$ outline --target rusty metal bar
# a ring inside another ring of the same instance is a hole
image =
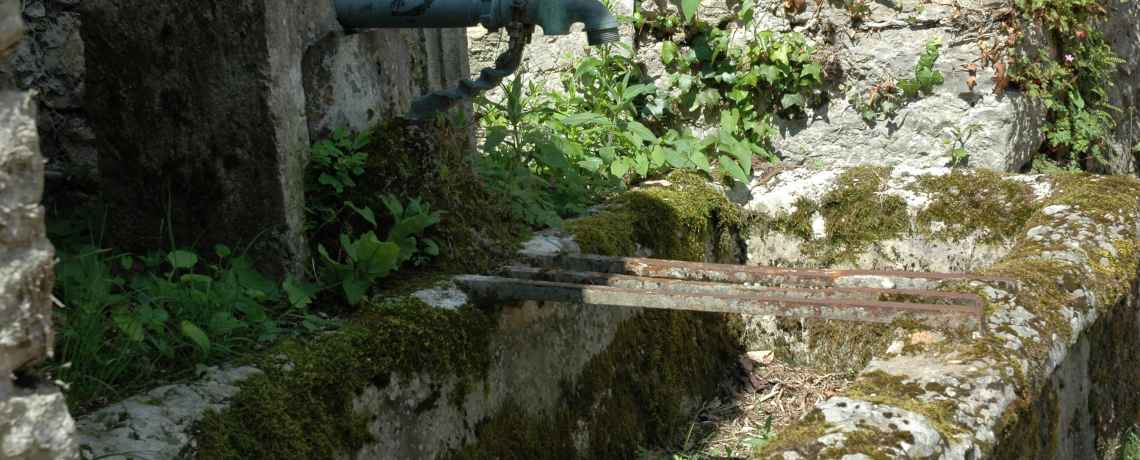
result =
[[[937,288],[943,281],[960,280],[974,280],[994,283],[1004,288],[1015,288],[1017,282],[1014,278],[963,274],[877,270],[845,270],[772,267],[687,262],[656,259],[570,254],[555,255],[527,253],[532,265],[566,270],[608,273],[645,277],[668,278],[684,280],[738,283],[754,283],[773,286],[820,288],[847,287],[863,287],[897,289],[927,290]]]
[[[531,267],[505,267],[502,273],[509,277],[519,279],[574,284],[611,286],[632,289],[673,291],[684,292],[809,299],[825,299],[871,301],[883,300],[881,296],[907,299],[908,303],[944,304],[985,307],[985,300],[977,294],[955,292],[854,287],[840,288],[796,288],[764,286],[756,286],[659,278],[652,278],[605,273],[570,271],[554,269],[542,269]]]
[[[905,316],[927,321],[933,325],[960,326],[980,326],[984,320],[984,310],[975,306],[917,304],[860,300],[828,299],[811,299],[730,294],[699,293],[563,283],[472,275],[462,275],[454,279],[476,301],[489,302],[531,300],[634,307],[731,313],[742,313],[883,323]]]

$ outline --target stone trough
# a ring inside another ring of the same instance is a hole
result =
[[[639,236],[644,228],[665,220],[661,215],[623,216],[622,201],[559,231],[542,232],[525,245],[518,264],[492,276],[463,276],[411,294],[408,299],[435,307],[440,315],[471,314],[475,305],[496,323],[483,343],[455,334],[440,338],[467,347],[458,360],[488,360],[474,377],[434,365],[370,377],[345,400],[369,435],[340,445],[334,458],[487,458],[508,452],[528,458],[625,458],[638,446],[663,441],[669,420],[683,420],[714,393],[722,371],[739,356],[738,340],[751,350],[772,349],[784,361],[859,373],[853,387],[824,401],[750,457],[766,459],[997,458],[1100,459],[1140,417],[1140,319],[1136,307],[1137,241],[1140,237],[1140,180],[1086,175],[1019,176],[977,170],[861,168],[830,170],[799,168],[758,175],[748,187],[678,180],[670,187],[628,193],[668,201],[687,191],[715,189],[720,201],[736,201],[748,219],[743,231],[717,240],[713,214],[699,237],[708,263],[579,254],[581,248],[595,247],[590,228],[615,219],[631,223],[637,253],[607,255],[650,256],[663,248]],[[253,423],[238,416],[266,403],[244,393],[299,377],[338,356],[305,356],[347,332],[330,332],[261,361],[259,368],[224,368],[203,382],[159,389],[78,420],[82,446],[89,458],[114,452],[151,452],[147,458],[215,458],[219,426],[231,428],[227,436],[270,443],[277,433],[240,437]],[[779,309],[799,302],[819,306],[825,301],[846,305],[890,304],[897,311],[864,324],[818,308],[814,314]],[[390,355],[369,351],[353,359],[382,360]],[[925,310],[924,314],[899,314],[903,305]],[[422,336],[416,346],[439,342],[435,336]],[[732,250],[716,249],[723,241],[735,242]],[[969,318],[973,321],[940,321],[939,317]],[[219,391],[193,389],[215,384]]]

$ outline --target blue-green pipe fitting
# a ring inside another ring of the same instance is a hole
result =
[[[619,40],[618,23],[607,8],[597,0],[334,0],[338,20],[346,29],[389,28],[462,28],[480,25],[493,31],[508,24],[514,16],[514,10],[520,10],[519,23],[540,25],[545,35],[567,35],[571,25],[580,22],[584,24],[589,44],[596,45],[613,42]]]

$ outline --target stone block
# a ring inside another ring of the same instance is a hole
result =
[[[0,91],[0,458],[14,460],[67,459],[75,458],[76,452],[74,424],[67,411],[66,403],[58,388],[39,379],[34,368],[51,357],[53,335],[51,317],[51,294],[53,279],[54,249],[46,237],[44,225],[44,209],[40,204],[44,182],[43,159],[40,155],[35,123],[36,113],[33,93]]]

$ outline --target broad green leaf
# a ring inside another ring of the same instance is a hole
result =
[[[584,60],[576,66],[576,71],[574,76],[575,80],[576,80],[586,73],[604,63],[602,61],[596,58],[591,57]]]
[[[345,201],[344,205],[349,207],[352,209],[375,227],[377,223],[375,219],[374,212],[367,206],[362,209],[355,206],[352,201]]]
[[[198,259],[197,255],[191,252],[182,250],[177,250],[170,253],[166,256],[168,262],[175,268],[189,268],[193,266],[197,263]]]
[[[646,127],[643,124],[636,121],[632,121],[627,124],[627,129],[641,137],[643,139],[648,140],[653,143],[658,142],[658,138]]]
[[[318,251],[325,266],[321,271],[321,277],[333,284],[339,283],[345,279],[353,270],[353,266],[349,265],[341,264],[333,260],[328,254],[325,248],[319,244]]]
[[[395,225],[391,230],[386,241],[398,245],[400,250],[398,263],[408,260],[416,251],[415,239],[413,235],[417,234],[427,227],[428,215],[420,214],[408,218]]]
[[[141,322],[136,316],[130,315],[115,315],[113,319],[117,327],[132,340],[137,342],[142,341],[145,337],[145,333]]]
[[[604,122],[608,121],[604,116],[590,112],[586,112],[568,116],[558,121],[561,124],[569,126],[574,126],[586,123],[591,123]]]
[[[185,283],[192,282],[200,282],[209,283],[213,281],[211,277],[201,274],[185,274],[180,277],[180,281]]]
[[[639,152],[635,157],[634,168],[639,176],[645,177],[648,171],[649,166],[648,159],[645,154]]]
[[[283,288],[286,293],[291,304],[296,308],[304,308],[312,303],[318,290],[317,286],[311,283],[304,283],[293,277],[289,277],[282,284]]]
[[[683,13],[686,21],[692,22],[691,21],[701,3],[701,0],[682,0],[681,4]]]
[[[630,160],[627,158],[622,158],[618,161],[613,161],[610,165],[610,172],[615,176],[620,178],[624,176],[629,170],[632,165]]]
[[[491,152],[503,142],[507,136],[507,132],[504,130],[489,130],[486,134],[486,139],[483,147],[483,151],[485,154]]]
[[[612,146],[606,146],[599,149],[599,156],[604,164],[609,164],[613,163],[615,155],[615,148]]]
[[[570,167],[569,163],[565,157],[565,153],[555,145],[549,142],[542,142],[538,144],[543,155],[542,160],[548,166],[555,168],[566,169]]]
[[[665,165],[666,161],[666,157],[663,148],[659,145],[654,145],[651,151],[650,158],[652,161],[652,165],[655,169]]]
[[[211,343],[209,338],[200,328],[187,320],[183,320],[180,325],[181,331],[198,345],[205,355],[209,354],[211,347]]]
[[[692,87],[693,79],[691,75],[680,75],[677,80],[679,89],[681,89],[682,93],[688,93]]]
[[[711,168],[707,158],[703,152],[695,149],[691,152],[689,156],[689,160],[694,163],[697,167],[706,172],[710,172]]]
[[[739,165],[726,155],[720,155],[719,160],[719,165],[732,175],[735,179],[745,183],[749,182],[746,175]]]
[[[342,288],[350,305],[357,305],[363,298],[367,289],[372,283],[368,280],[357,277],[356,273],[352,272],[342,285]]]
[[[646,84],[638,85],[631,86],[625,89],[622,96],[622,102],[623,104],[648,91],[655,88],[655,86]]]
[[[663,63],[667,65],[671,63],[676,57],[677,45],[670,41],[664,41],[662,44],[662,55],[661,55]]]
[[[379,242],[373,231],[363,234],[359,242],[357,271],[365,275],[369,280],[385,276],[398,265],[398,258],[403,255],[403,248],[392,242]]]
[[[425,243],[425,247],[423,250],[424,253],[431,255],[439,255],[439,249],[437,244],[432,240],[428,238],[424,238],[423,241]]]
[[[671,166],[677,168],[682,168],[689,164],[689,161],[675,150],[670,148],[665,148],[663,153],[666,162]]]
[[[134,259],[129,255],[124,255],[120,260],[121,265],[124,269],[129,270],[133,267]],[[225,256],[220,256],[223,257]]]
[[[721,113],[721,128],[730,132],[735,132],[737,125],[738,118],[732,112],[726,111]]]

